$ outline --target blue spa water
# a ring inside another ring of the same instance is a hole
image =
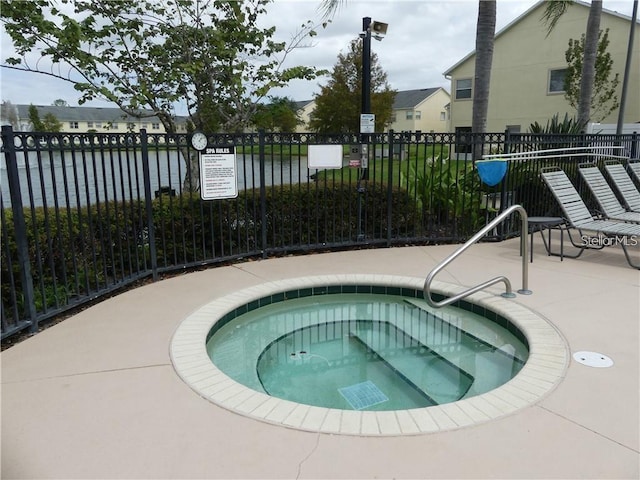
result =
[[[528,356],[527,347],[518,337],[500,325],[477,314],[453,307],[434,310],[421,299],[390,295],[366,294],[332,294],[292,299],[258,308],[233,319],[217,330],[207,342],[209,356],[218,368],[241,384],[276,397],[314,406],[352,410],[395,410],[416,408],[452,402],[489,391],[503,384],[518,373]]]

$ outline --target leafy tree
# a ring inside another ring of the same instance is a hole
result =
[[[257,104],[272,88],[284,86],[292,79],[313,79],[317,74],[315,68],[302,66],[282,67],[286,55],[306,38],[315,35],[311,22],[306,22],[288,44],[274,41],[275,27],[265,28],[259,22],[270,0],[209,1],[193,0],[117,0],[102,2],[91,0],[36,0],[25,2],[0,0],[0,17],[18,55],[8,59],[2,66],[56,77],[71,82],[80,94],[79,104],[99,97],[112,101],[128,114],[135,117],[157,115],[168,133],[177,132],[173,106],[177,103],[186,105],[195,128],[207,131],[239,131],[249,124]],[[197,162],[194,157],[187,165],[185,187],[198,185]],[[37,53],[40,59],[33,67],[25,57],[31,53]],[[151,110],[152,114],[144,114],[143,109]]]
[[[54,106],[66,107],[69,106],[68,102],[63,99],[57,99],[51,104]]]
[[[45,114],[42,120],[42,124],[45,131],[50,132],[61,132],[63,125],[57,118],[53,113],[50,112]]]
[[[585,43],[583,55],[582,69],[580,77],[580,90],[578,106],[578,122],[584,129],[591,117],[591,101],[595,83],[596,59],[598,48],[598,42],[600,34],[600,22],[602,10],[602,0],[592,0],[591,2],[585,35]],[[554,29],[559,19],[574,2],[574,0],[551,0],[546,3],[543,19],[547,25],[549,34]]]
[[[35,105],[31,104],[29,107],[28,112],[29,119],[32,126],[32,131],[39,132],[45,132],[46,130],[44,124],[40,118],[38,110]]]
[[[591,107],[591,117],[597,122],[603,119],[620,106],[615,92],[619,83],[619,76],[617,72],[614,77],[610,78],[613,62],[610,54],[606,51],[609,44],[608,29],[604,33],[600,31],[595,67],[594,88],[590,103]],[[582,65],[585,45],[585,35],[583,34],[580,40],[569,39],[569,47],[565,54],[568,66],[565,78],[565,97],[573,108],[578,108],[580,98]]]
[[[54,114],[50,112],[46,113],[41,120],[38,109],[35,105],[31,104],[28,110],[29,119],[32,126],[32,131],[37,132],[61,132],[63,124],[56,118]]]
[[[327,85],[321,87],[321,93],[315,96],[316,106],[310,117],[310,129],[316,131],[324,133],[356,133],[360,131],[360,121],[362,78],[362,42],[357,39],[351,41],[348,54],[340,53],[336,64]],[[381,132],[391,119],[393,102],[396,92],[391,89],[387,81],[387,76],[380,65],[376,53],[371,54],[371,108],[376,117],[375,129]]]
[[[300,123],[295,102],[287,97],[271,97],[271,103],[264,105],[259,105],[255,114],[253,122],[257,128],[275,132],[291,132],[295,131],[296,126]]]

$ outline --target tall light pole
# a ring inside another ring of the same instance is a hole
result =
[[[363,17],[363,36],[362,81],[362,93],[361,114],[367,114],[371,113],[371,94],[370,90],[371,86],[371,17]]]
[[[366,182],[368,178],[368,134],[364,132],[363,126],[365,114],[371,113],[370,97],[371,71],[371,17],[364,17],[362,23],[362,32],[359,36],[363,39],[362,58],[361,106],[360,127],[360,169],[356,188],[358,193],[357,204],[358,215],[357,222],[358,228],[357,241],[361,241],[365,239],[363,224],[364,220],[363,209],[363,196],[366,190]]]
[[[358,241],[364,240],[365,236],[363,226],[363,196],[366,190],[365,183],[368,178],[368,160],[369,134],[375,133],[375,118],[372,114],[371,109],[371,47],[372,29],[377,40],[382,40],[387,30],[388,25],[385,23],[372,21],[370,17],[364,17],[362,23],[362,32],[360,35],[363,41],[362,56],[362,79],[360,129],[360,172],[357,183],[358,199],[358,232],[357,237]]]

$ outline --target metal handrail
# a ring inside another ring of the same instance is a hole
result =
[[[516,296],[512,291],[511,284],[508,278],[504,276],[499,276],[489,280],[453,296],[439,302],[435,302],[431,297],[431,283],[436,275],[444,268],[472,245],[476,243],[488,233],[492,229],[501,223],[515,211],[519,211],[521,218],[521,242],[522,264],[522,289],[518,290],[518,293],[528,295],[532,293],[528,288],[528,244],[527,240],[528,228],[528,219],[526,211],[521,205],[512,205],[490,222],[459,248],[442,261],[430,272],[426,278],[424,286],[424,293],[425,299],[430,306],[437,308],[443,307],[499,282],[504,282],[507,291],[501,295],[508,298],[512,298]]]

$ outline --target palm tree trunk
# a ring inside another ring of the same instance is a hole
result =
[[[578,109],[578,123],[584,129],[589,121],[590,117],[591,103],[595,78],[595,69],[600,27],[600,22],[602,10],[602,0],[592,0],[587,25],[585,36],[585,46],[581,78],[580,95]]]
[[[476,134],[485,133],[487,129],[487,120],[490,85],[490,79],[494,46],[496,15],[496,0],[479,0],[479,4],[476,37],[476,55],[472,118],[472,132]],[[482,155],[482,146],[474,144],[473,158],[478,160]],[[479,135],[474,135],[474,138],[479,138]]]
[[[620,102],[619,113],[617,123],[616,134],[621,135],[623,130],[624,118],[628,89],[629,79],[631,72],[631,65],[633,53],[634,35],[638,10],[638,0],[634,0],[634,3],[632,17],[630,28],[628,45],[623,82]]]

